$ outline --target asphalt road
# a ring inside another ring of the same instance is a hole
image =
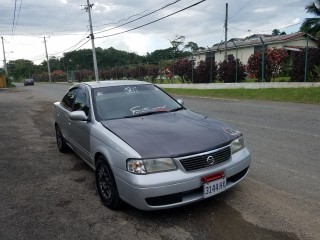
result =
[[[73,153],[61,154],[56,147],[52,117],[52,103],[61,99],[69,86],[61,84],[38,84],[26,87],[19,84],[16,89],[0,90],[0,239],[191,239],[320,239],[320,106],[314,105],[253,101],[237,101],[231,100],[184,97],[186,107],[224,121],[237,127],[243,132],[248,146],[252,153],[252,166],[248,177],[236,187],[229,191],[202,202],[166,211],[144,212],[125,205],[122,211],[111,211],[102,205],[96,192],[93,171]]]

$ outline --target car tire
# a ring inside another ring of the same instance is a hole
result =
[[[116,210],[120,208],[122,204],[122,200],[120,199],[118,191],[113,173],[109,165],[106,160],[103,156],[99,156],[97,160],[96,167],[95,176],[96,174],[96,183],[97,189],[101,199],[102,203],[109,208],[113,210]]]
[[[58,125],[55,126],[56,134],[56,139],[58,148],[60,152],[65,153],[69,152],[70,149],[65,140]]]

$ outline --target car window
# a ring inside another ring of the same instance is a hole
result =
[[[159,112],[167,112],[177,108],[182,107],[168,95],[154,85],[145,84],[147,85],[131,85],[107,87],[94,89],[93,94],[94,110],[98,120],[106,120],[131,117],[137,116],[143,114],[149,114]]]
[[[88,116],[88,112],[89,108],[87,104],[87,94],[84,88],[79,88],[79,89],[76,96],[74,103],[73,108],[74,111],[79,110],[83,110]]]
[[[67,109],[71,111],[72,111],[73,107],[74,100],[78,90],[78,88],[74,88],[70,90],[69,90],[64,97],[62,101],[62,105]]]

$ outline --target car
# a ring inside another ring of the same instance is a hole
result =
[[[137,209],[146,210],[155,210],[173,208],[206,199],[231,188],[239,183],[247,175],[251,161],[251,155],[245,144],[242,133],[236,129],[226,124],[185,108],[182,100],[176,100],[154,84],[133,80],[114,80],[108,81],[77,83],[68,90],[61,102],[55,102],[53,109],[54,124],[58,149],[62,152],[72,150],[90,166],[95,172],[97,190],[103,204],[112,209],[119,209],[124,201]]]
[[[34,85],[34,80],[31,78],[27,79],[25,79],[24,82],[24,86],[33,85]]]

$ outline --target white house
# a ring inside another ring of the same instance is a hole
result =
[[[233,55],[234,57],[239,59],[243,64],[247,64],[249,57],[253,54],[263,49],[263,43],[265,48],[282,48],[288,50],[289,52],[296,51],[300,51],[301,48],[305,48],[307,45],[307,33],[300,32],[286,35],[273,36],[271,35],[261,35],[257,34],[244,38],[240,38],[230,39],[227,44],[227,55],[229,56]],[[211,58],[212,60],[218,63],[224,60],[225,54],[225,47],[224,43],[220,43],[214,45],[210,48],[196,52],[193,57],[195,61],[196,67],[202,59],[204,61]],[[308,42],[308,47],[317,47],[316,38],[309,35]]]

